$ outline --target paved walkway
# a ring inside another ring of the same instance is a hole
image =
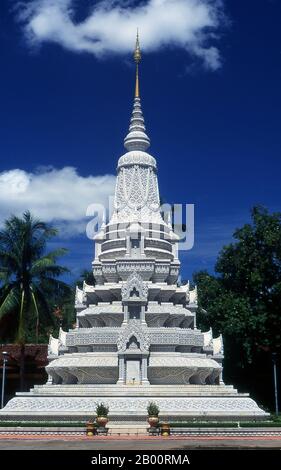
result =
[[[167,437],[140,437],[120,436],[96,437],[62,435],[58,436],[52,435],[47,436],[33,435],[6,435],[2,434],[0,437],[0,450],[35,450],[63,450],[79,449],[84,450],[173,450],[204,449],[240,449],[254,449],[258,448],[271,449],[281,449],[281,436],[247,437],[214,437],[210,436],[186,437],[175,436]]]

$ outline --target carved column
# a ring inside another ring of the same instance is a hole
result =
[[[142,305],[141,308],[141,323],[146,325],[145,312],[145,305]]]
[[[141,255],[144,255],[144,236],[142,233],[141,236],[140,249]]]
[[[178,243],[174,243],[172,246],[172,253],[174,257],[174,260],[178,260]]]
[[[99,261],[99,256],[101,253],[101,243],[100,243],[96,241],[95,246],[95,260],[98,261]]]
[[[142,385],[148,385],[149,383],[147,376],[147,356],[142,356],[142,365],[141,369],[142,375]]]
[[[194,316],[194,329],[197,329],[196,320],[196,313]]]
[[[128,235],[126,235],[126,257],[129,257],[131,253],[130,238],[130,236]]]
[[[124,314],[123,325],[128,323],[128,305],[124,305]]]
[[[125,380],[124,373],[125,375],[125,369],[124,356],[119,356],[119,377],[117,383],[118,384],[124,384]]]

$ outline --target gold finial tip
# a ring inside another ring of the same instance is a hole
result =
[[[137,64],[140,62],[141,58],[141,52],[140,48],[139,39],[138,28],[137,30],[136,43],[134,55],[134,59]]]

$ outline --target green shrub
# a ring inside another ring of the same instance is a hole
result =
[[[96,416],[99,417],[107,417],[107,416],[109,412],[109,408],[102,403],[98,403],[96,407]]]
[[[86,422],[50,422],[47,421],[41,422],[36,421],[36,422],[29,421],[31,422],[22,422],[4,421],[0,422],[0,427],[84,427],[86,426]]]
[[[147,412],[149,416],[158,416],[159,414],[159,410],[160,412],[159,408],[155,402],[150,402],[147,407]]]
[[[281,422],[273,422],[266,421],[268,422],[242,422],[240,423],[240,427],[281,427]]]
[[[221,422],[173,422],[171,423],[170,424],[171,428],[176,427],[200,428],[209,428],[207,427],[213,428],[217,428],[221,427],[226,428],[237,428],[239,423],[235,422],[229,422],[225,423]]]
[[[275,422],[280,422],[281,424],[281,415],[278,415],[278,416],[274,414],[275,415],[271,415],[270,419]]]

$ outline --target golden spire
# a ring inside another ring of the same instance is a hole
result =
[[[129,131],[124,140],[124,145],[128,152],[136,150],[145,152],[150,146],[150,140],[146,133],[145,125],[141,107],[140,99],[139,86],[139,64],[141,60],[141,52],[140,48],[138,31],[137,31],[135,51],[134,52],[134,60],[136,64],[136,74],[135,95],[130,123],[129,127]]]
[[[134,59],[136,63],[136,77],[135,94],[135,98],[139,98],[140,97],[139,88],[139,63],[141,60],[141,53],[139,41],[138,29],[137,32],[136,43],[134,55]]]

